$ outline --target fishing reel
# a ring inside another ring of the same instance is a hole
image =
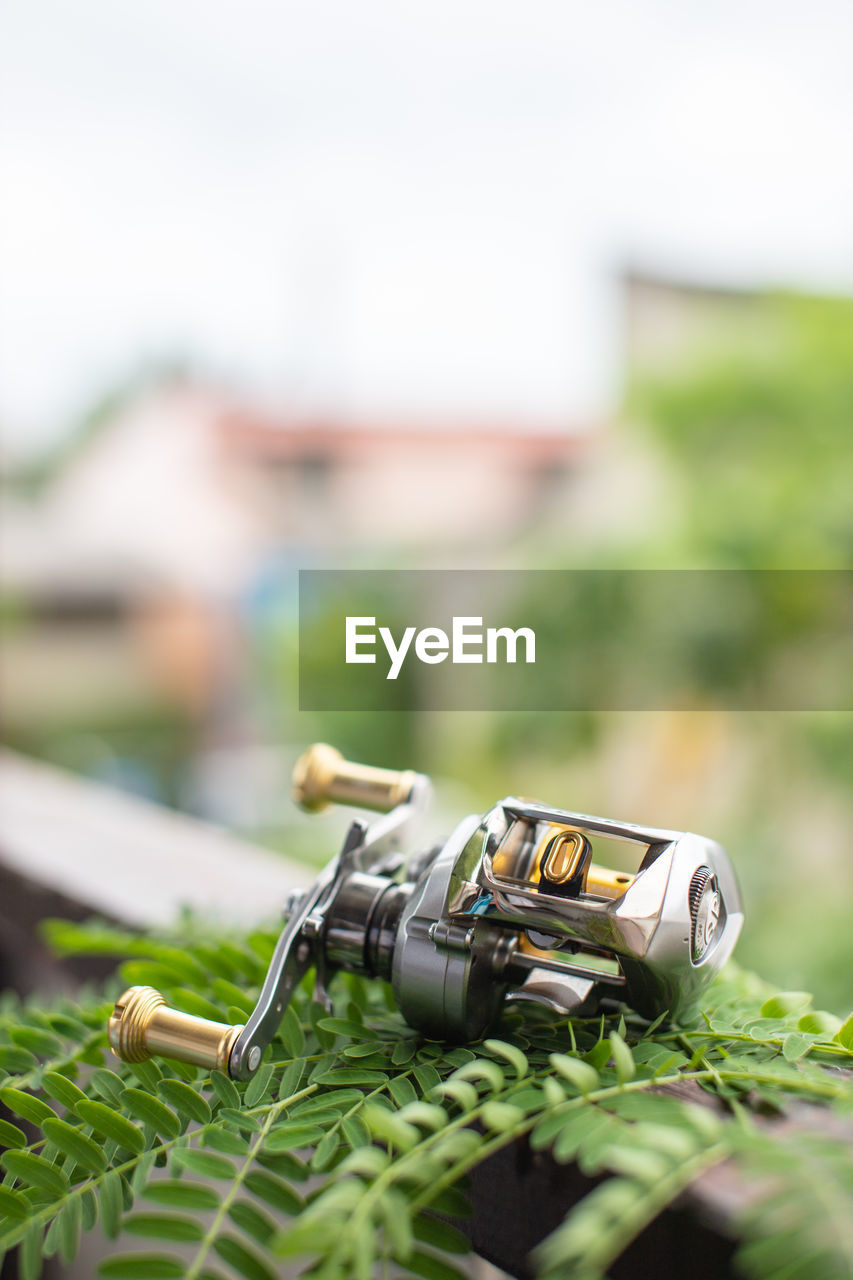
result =
[[[446,841],[406,859],[401,849],[432,794],[425,775],[379,769],[345,761],[335,749],[319,743],[302,755],[293,773],[294,797],[306,810],[317,811],[334,802],[380,813],[373,821],[354,820],[339,852],[309,889],[294,896],[255,1008],[245,1026],[229,1026],[172,1010],[152,987],[132,987],[121,996],[109,1021],[109,1041],[117,1056],[132,1063],[158,1053],[248,1080],[256,1071],[295,990],[310,967],[316,971],[315,997],[328,1005],[327,983],[338,969],[390,982],[398,1009],[409,1024],[434,1039],[475,1042],[497,1018],[504,1004],[528,1001],[565,1016],[582,1016],[624,1003],[649,1019],[676,1015],[690,1005],[732,952],[743,921],[738,886],[729,858],[719,844],[700,836],[597,818],[514,797],[503,799],[485,814],[465,817]],[[622,864],[628,855],[637,870],[616,872],[597,860],[609,852]]]

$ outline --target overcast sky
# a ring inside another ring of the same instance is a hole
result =
[[[625,261],[710,280],[853,289],[853,4],[818,0],[807,4],[610,0],[595,3],[446,0],[313,0],[305,4],[206,0],[5,0],[0,19],[0,421],[8,447],[33,447],[61,433],[94,397],[148,359],[177,354],[255,394],[307,412],[521,419],[560,426],[603,411],[614,393],[617,346],[613,274]]]

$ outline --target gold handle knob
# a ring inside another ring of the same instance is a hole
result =
[[[169,1007],[160,993],[151,987],[135,986],[125,991],[116,1004],[108,1026],[109,1043],[116,1056],[127,1062],[140,1062],[154,1055],[161,1055],[210,1069],[219,1069],[227,1074],[230,1055],[237,1037],[245,1028],[241,1025],[229,1025],[187,1014]]]
[[[319,812],[331,803],[343,804],[387,813],[409,797],[417,776],[411,769],[402,772],[374,767],[348,761],[335,748],[320,742],[308,748],[295,764],[292,779],[294,801],[309,812]]]

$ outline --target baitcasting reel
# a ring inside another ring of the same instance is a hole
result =
[[[430,797],[430,783],[424,775],[371,768],[345,761],[335,749],[319,743],[303,754],[294,771],[294,797],[307,811],[318,811],[332,801],[382,813],[373,822],[353,821],[342,848],[310,889],[294,896],[256,1006],[245,1026],[228,1026],[172,1010],[152,987],[132,987],[119,999],[109,1023],[109,1041],[117,1056],[131,1063],[158,1054],[224,1071],[236,1080],[252,1077],[293,993],[309,968],[316,970],[316,997],[328,1004],[327,981],[339,969],[390,981],[397,1005],[407,1022],[432,1037],[465,1042],[479,1039],[507,1001],[531,1001],[563,1015],[587,1015],[602,1006],[625,1004],[650,1018],[687,1007],[731,954],[743,921],[736,878],[724,849],[705,837],[590,817],[511,796],[482,816],[467,816],[444,843],[405,860],[400,850],[409,828]],[[612,871],[592,859],[617,847],[635,856],[636,872]]]

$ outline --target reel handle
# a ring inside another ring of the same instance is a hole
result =
[[[307,812],[319,812],[333,803],[387,813],[409,799],[417,777],[413,770],[398,771],[370,766],[346,760],[338,750],[324,743],[317,743],[308,748],[300,757],[294,768],[292,778],[293,799]]]
[[[169,1007],[161,994],[152,987],[134,986],[125,991],[116,1003],[108,1025],[109,1043],[116,1056],[129,1063],[144,1061],[154,1055],[160,1055],[228,1074],[228,1063],[235,1041],[244,1029],[242,1025],[228,1025],[185,1013]]]

